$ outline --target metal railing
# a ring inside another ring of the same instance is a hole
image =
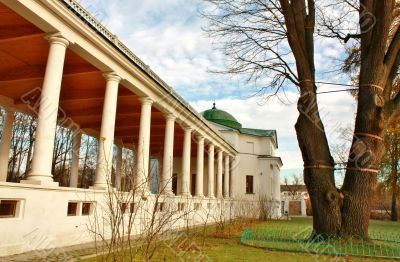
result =
[[[311,229],[307,230],[299,228],[299,230],[275,229],[248,229],[244,230],[241,236],[241,243],[245,245],[267,249],[302,253],[306,253],[313,255],[347,256],[400,259],[400,236],[398,233],[388,234],[377,232],[370,232],[370,240],[366,241],[357,237],[346,237],[346,238],[326,236],[318,236],[312,239],[308,238],[311,236]]]

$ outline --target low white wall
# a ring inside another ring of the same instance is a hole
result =
[[[48,249],[85,243],[94,241],[94,235],[89,232],[94,229],[94,223],[99,226],[97,231],[104,231],[105,237],[109,236],[108,228],[109,219],[107,218],[109,211],[107,204],[110,198],[108,192],[99,190],[56,187],[48,187],[0,182],[0,200],[18,200],[20,204],[16,218],[0,218],[0,256],[5,256],[33,250]],[[187,223],[191,226],[204,224],[205,218],[208,217],[208,223],[213,223],[222,210],[226,219],[235,218],[235,213],[242,216],[244,212],[243,206],[249,207],[255,205],[248,210],[255,210],[256,202],[220,199],[198,198],[193,197],[185,198],[177,196],[160,197],[159,202],[165,203],[165,209],[173,210],[175,219],[171,219],[166,229],[185,227]],[[138,197],[133,202],[141,202],[135,206],[140,206],[137,212],[135,220],[133,234],[138,234],[145,228],[155,201],[155,195],[150,195],[146,201]],[[81,206],[78,206],[78,216],[67,216],[68,201],[85,202],[92,202],[94,207],[90,216],[82,216],[81,211]],[[178,203],[185,203],[185,210],[190,212],[186,217],[184,211],[178,212]],[[160,217],[166,215],[165,210],[158,212]],[[122,195],[122,199],[133,194],[126,193]],[[196,203],[201,203],[201,208],[195,209]]]

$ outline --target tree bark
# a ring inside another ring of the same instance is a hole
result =
[[[291,48],[296,59],[297,72],[299,80],[299,86],[301,93],[298,103],[299,116],[295,126],[297,136],[304,163],[304,179],[310,198],[313,211],[313,233],[312,238],[320,238],[336,236],[340,231],[341,226],[340,203],[341,195],[335,186],[334,175],[334,162],[330,152],[324,127],[319,114],[316,91],[315,80],[314,51],[314,41],[313,37],[315,25],[315,12],[314,1],[308,1],[307,6],[305,1],[295,1],[281,0],[282,11],[284,15],[287,32],[288,41]]]
[[[389,80],[392,67],[397,55],[396,51],[390,58],[386,54],[389,31],[392,21],[392,13],[394,6],[394,1],[390,0],[385,1],[361,0],[362,7],[360,11],[361,43],[361,62],[357,114],[355,124],[355,129],[342,191],[344,195],[342,211],[342,231],[344,235],[368,239],[368,230],[372,198],[377,181],[377,175],[384,151],[384,135],[385,124],[383,110],[385,103],[383,96],[384,90]],[[375,18],[374,23],[371,28],[372,20],[365,16],[366,11]],[[397,49],[397,46],[390,45],[388,53]]]
[[[341,196],[335,185],[334,176],[334,166],[333,159],[330,153],[325,131],[318,112],[318,108],[315,93],[309,93],[301,96],[298,103],[299,117],[295,126],[298,140],[304,162],[304,179],[310,198],[313,214],[313,233],[312,238],[318,237],[321,238],[337,236],[340,232],[341,226],[340,206]]]

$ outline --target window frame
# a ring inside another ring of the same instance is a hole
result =
[[[92,202],[82,202],[81,205],[81,216],[90,216],[92,214],[93,204]],[[88,204],[89,208],[88,213],[85,212],[84,214],[84,211],[85,206],[87,206]]]
[[[198,210],[202,209],[202,203],[194,203],[194,210],[198,211]]]
[[[178,202],[178,210],[179,212],[187,210],[186,209],[186,203],[182,202]]]
[[[19,215],[20,211],[19,211],[21,204],[21,200],[15,199],[0,199],[0,205],[5,204],[7,204],[7,202],[9,202],[8,204],[13,203],[12,204],[12,215],[0,215],[0,219],[14,219],[19,217]],[[6,203],[4,203],[5,201]]]
[[[77,201],[68,201],[67,206],[67,217],[74,217],[79,216],[79,202]],[[70,210],[70,205],[71,205],[73,204],[75,205],[75,209],[73,210],[75,210],[74,214],[73,214],[69,212]]]
[[[120,205],[120,209],[122,214],[124,214],[128,213],[129,209],[129,203],[127,202],[121,202]]]
[[[246,189],[245,187],[246,194],[254,194],[254,176],[250,175],[246,175],[246,180],[245,185]]]

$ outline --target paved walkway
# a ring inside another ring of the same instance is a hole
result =
[[[97,253],[93,243],[87,243],[89,244],[84,244],[65,247],[56,248],[43,250],[37,250],[15,255],[4,257],[0,257],[0,262],[26,262],[30,261],[37,262],[44,262],[42,261],[51,262],[66,262],[75,261],[84,256],[88,256]]]

